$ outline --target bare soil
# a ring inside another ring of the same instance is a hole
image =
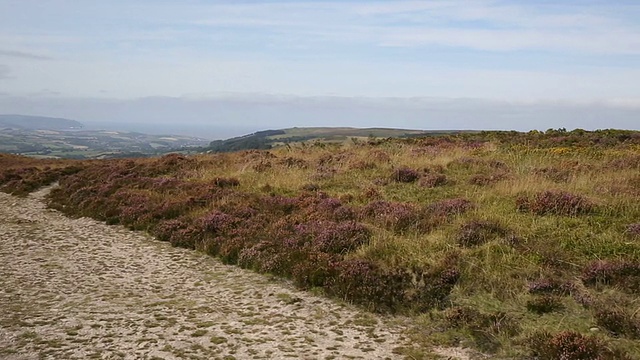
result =
[[[43,189],[23,199],[0,193],[0,359],[281,359],[285,358],[306,359],[399,359],[398,349],[409,345],[402,319],[377,316],[342,303],[296,290],[287,282],[223,264],[215,259],[196,252],[172,247],[139,232],[132,232],[118,226],[108,226],[88,218],[72,219],[45,207],[43,200],[49,189]],[[451,358],[467,358],[464,353],[459,354],[447,349],[435,349],[436,353]]]

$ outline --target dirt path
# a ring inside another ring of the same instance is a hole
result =
[[[191,251],[174,248],[143,235],[87,219],[71,219],[44,207],[42,200],[48,190],[42,190],[23,200],[0,193],[0,359],[52,358],[57,359],[209,359],[306,358],[310,359],[349,358],[377,359],[398,358],[393,349],[406,345],[400,327],[390,324],[390,319],[380,318],[339,303],[298,291],[280,281],[222,264],[213,258]]]

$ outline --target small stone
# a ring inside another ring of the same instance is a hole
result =
[[[590,329],[591,332],[597,332],[601,330],[597,327],[593,327],[591,328]]]

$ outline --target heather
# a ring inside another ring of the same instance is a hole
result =
[[[307,143],[272,149],[188,156],[174,154],[150,159],[128,159],[48,164],[12,157],[0,173],[1,190],[18,193],[58,180],[60,186],[51,193],[49,205],[71,216],[86,216],[153,234],[159,240],[219,257],[227,263],[292,280],[297,286],[363,306],[372,311],[410,316],[415,326],[415,344],[469,345],[497,357],[581,358],[638,357],[638,320],[634,317],[640,284],[640,177],[640,135],[636,132],[609,130],[591,132],[556,130],[529,133],[497,132],[405,139],[372,139],[341,144]]]

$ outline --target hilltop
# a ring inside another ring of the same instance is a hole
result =
[[[40,116],[21,115],[11,114],[0,115],[0,128],[26,129],[37,130],[63,130],[80,129],[84,127],[84,125],[77,121],[63,118],[59,118]]]
[[[384,138],[403,138],[428,136],[463,133],[471,133],[475,131],[445,130],[425,130],[381,128],[324,127],[295,127],[285,129],[260,131],[246,135],[223,140],[212,141],[205,151],[216,152],[230,152],[244,150],[269,149],[287,144],[316,142],[323,143],[342,143],[346,141],[353,141]]]

